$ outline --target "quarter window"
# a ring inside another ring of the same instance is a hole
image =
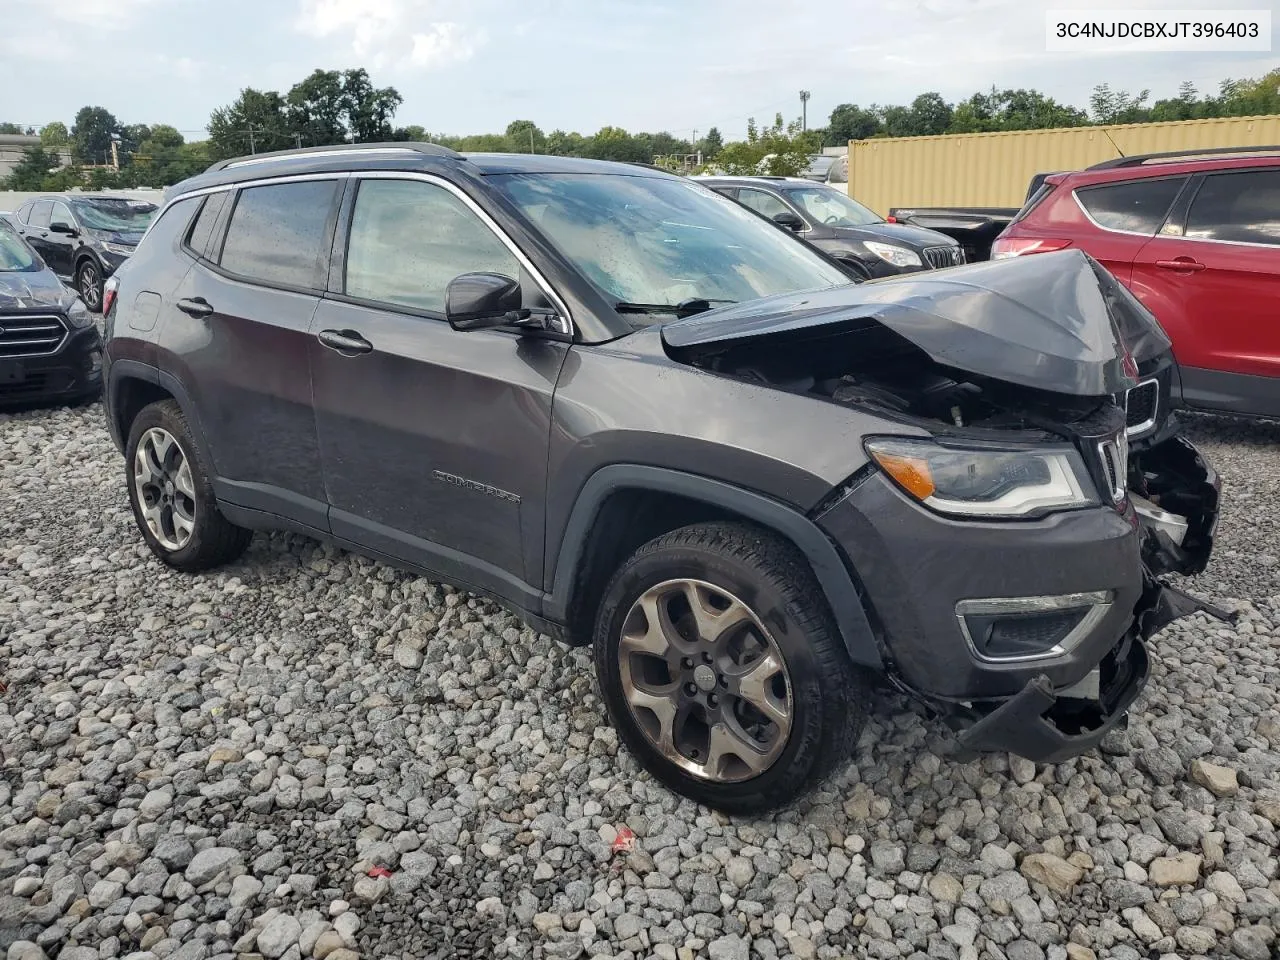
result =
[[[313,289],[322,289],[328,258],[327,227],[339,184],[338,180],[317,180],[247,188],[240,191],[232,213],[220,263],[225,270],[244,277],[276,284]]]
[[[360,183],[352,217],[346,261],[345,293],[352,297],[383,302],[443,314],[447,285],[458,275],[471,272],[492,272],[519,279],[519,261],[494,233],[461,199],[442,187],[416,180],[368,179]]]
[[[33,204],[29,203],[19,208],[16,215],[18,220],[25,225],[27,223]]]
[[[216,222],[229,197],[229,190],[209,195],[206,199],[191,230],[188,242],[189,248],[201,257],[212,258],[212,252],[209,248]]]
[[[1208,175],[1190,206],[1184,236],[1188,238],[1274,245],[1280,245],[1280,170]]]
[[[1164,178],[1160,179],[1142,179],[1080,189],[1076,194],[1080,202],[1098,224],[1108,229],[1150,235],[1154,235],[1161,225],[1186,178]]]

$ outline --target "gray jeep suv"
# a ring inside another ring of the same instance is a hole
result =
[[[1123,718],[1148,676],[1147,638],[1197,605],[1157,577],[1202,570],[1211,550],[1220,482],[1202,457],[1166,420],[1131,452],[1123,409],[1138,366],[1169,346],[1148,312],[1086,255],[1066,252],[858,284],[798,239],[696,182],[638,166],[543,156],[462,155],[427,143],[299,150],[220,163],[174,188],[127,268],[107,283],[106,410],[140,532],[158,558],[185,572],[234,561],[257,529],[296,530],[501,600],[537,628],[572,644],[593,644],[602,699],[625,744],[651,773],[678,791],[726,811],[759,811],[791,801],[849,758],[869,707],[868,680],[883,680],[950,718],[967,750],[1009,750],[1050,762],[1090,749]]]

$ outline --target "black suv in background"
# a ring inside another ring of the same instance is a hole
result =
[[[593,647],[601,695],[625,744],[656,777],[699,801],[731,811],[761,810],[793,799],[849,758],[870,705],[866,679],[880,676],[956,718],[965,745],[1055,761],[1091,748],[1123,718],[1148,676],[1146,638],[1196,603],[1156,578],[1160,572],[1197,573],[1209,559],[1219,481],[1192,445],[1177,435],[1130,457],[1119,395],[1134,385],[1133,361],[1169,347],[1149,313],[1094,262],[1076,250],[858,284],[804,243],[695,181],[631,165],[550,156],[461,154],[427,143],[293,151],[221,163],[179,185],[107,297],[107,415],[138,526],[151,551],[172,567],[193,572],[235,560],[256,529],[289,528],[500,599],[542,632]],[[1136,510],[1131,492],[1160,507],[1150,517]]]
[[[73,291],[66,287],[4,218],[0,218],[0,408],[56,402],[85,402],[101,395],[102,377],[102,339],[93,318]]]
[[[952,238],[922,227],[888,222],[839,189],[804,178],[703,176],[695,179],[793,232],[819,250],[848,266],[859,279],[871,279],[958,265],[965,262],[963,248]]]
[[[58,276],[71,283],[90,311],[99,312],[102,306],[104,281],[132,254],[158,208],[156,204],[106,194],[72,194],[36,198],[21,206],[16,214],[23,236]]]

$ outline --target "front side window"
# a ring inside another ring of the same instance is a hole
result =
[[[329,179],[277,184],[241,189],[233,209],[220,262],[222,268],[237,275],[270,283],[309,289],[323,288],[329,254],[328,223],[340,181]]]
[[[1098,224],[1108,229],[1150,235],[1154,235],[1165,219],[1173,202],[1187,178],[1165,178],[1161,179],[1143,179],[1079,189],[1076,193],[1078,200]]]
[[[1280,169],[1208,175],[1196,194],[1189,211],[1184,236],[1189,239],[1203,239],[1257,244],[1280,245]]]
[[[764,191],[748,188],[744,188],[739,191],[738,200],[744,205],[770,219],[780,213],[791,212],[785,203],[776,197]]]
[[[441,186],[416,180],[370,179],[360,182],[353,212],[346,261],[345,293],[350,296],[444,314],[447,285],[461,273],[490,272],[520,278],[520,262],[484,222],[458,197]]]
[[[508,197],[535,229],[544,235],[604,295],[622,303],[671,307],[690,298],[740,302],[773,295],[849,284],[849,278],[800,240],[703,186],[685,179],[616,174],[507,174],[488,177],[488,182]],[[673,311],[649,310],[633,316],[667,320]]]
[[[841,227],[859,227],[884,222],[881,217],[840,191],[829,187],[788,188],[784,191],[789,199],[804,210],[811,219],[820,224]]]
[[[72,204],[81,223],[88,228],[109,232],[143,234],[158,210],[157,205],[144,201],[136,201],[125,198],[95,198],[72,200]]]
[[[59,202],[55,202],[50,217],[50,224],[59,224],[74,228],[76,223],[69,209],[66,204]]]

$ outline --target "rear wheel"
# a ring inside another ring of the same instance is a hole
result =
[[[642,546],[614,575],[598,611],[594,650],[600,688],[612,723],[643,766],[671,788],[709,806],[736,813],[755,813],[784,805],[811,788],[849,759],[867,712],[867,683],[848,658],[818,586],[797,550],[788,541],[746,524],[718,523],[685,527]]]
[[[152,552],[165,563],[183,571],[195,572],[228,563],[242,554],[251,540],[252,532],[231,524],[219,511],[207,471],[199,459],[193,436],[179,405],[171,399],[146,405],[132,423],[126,448],[128,492],[137,525]]]

